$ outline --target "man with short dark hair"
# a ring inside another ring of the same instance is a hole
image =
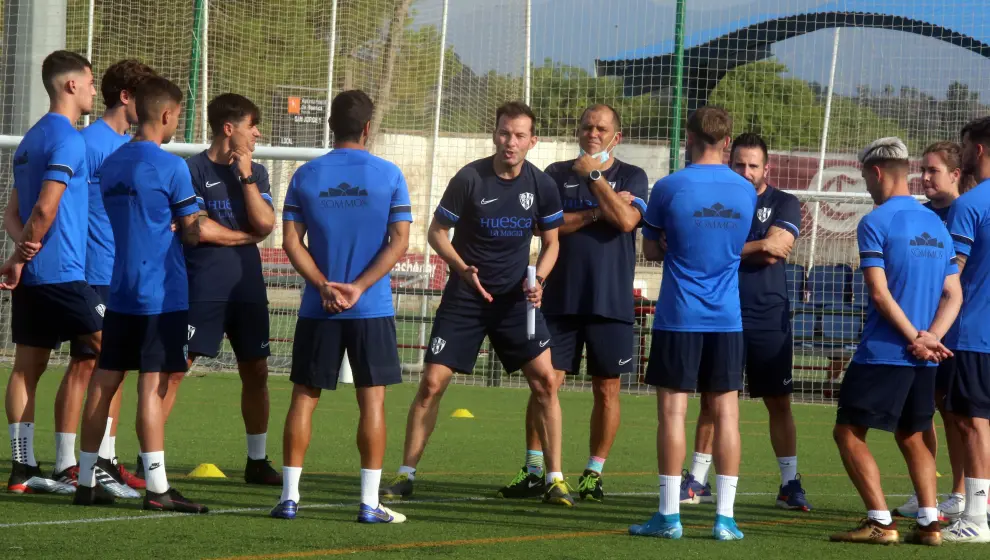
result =
[[[757,196],[757,207],[742,255],[739,271],[739,287],[743,326],[745,374],[750,396],[763,399],[769,413],[769,429],[771,442],[782,478],[775,504],[782,509],[810,511],[797,469],[797,436],[791,408],[793,345],[785,267],[786,260],[800,231],[801,205],[796,197],[769,185],[767,179],[770,167],[766,143],[758,134],[744,132],[734,140],[730,152],[730,167],[754,185]],[[712,502],[713,498],[707,479],[712,459],[714,424],[709,401],[702,398],[695,438],[695,448],[691,470],[683,475],[680,503]]]
[[[735,521],[733,509],[740,464],[740,446],[738,420],[738,391],[742,388],[743,342],[738,269],[758,198],[751,184],[722,163],[722,153],[729,145],[733,121],[725,110],[710,105],[698,109],[687,122],[687,149],[693,163],[655,183],[644,219],[643,254],[648,261],[663,261],[662,285],[656,306],[651,349],[645,381],[657,388],[659,422],[657,444],[660,491],[659,512],[644,524],[630,526],[630,534],[675,539],[684,533],[679,515],[681,470],[685,454],[685,418],[688,392],[700,391],[703,399],[710,399],[715,424],[714,455],[717,477],[717,502],[713,536],[718,540],[736,540],[744,538]]]
[[[16,216],[16,225],[8,224],[7,231],[14,234],[15,252],[0,268],[4,280],[0,287],[13,290],[11,328],[15,351],[14,365],[6,390],[6,410],[12,455],[12,466],[6,491],[17,494],[39,492],[73,493],[72,481],[58,482],[42,476],[34,454],[35,391],[40,377],[46,369],[52,350],[59,347],[63,340],[77,340],[99,351],[102,326],[98,295],[86,284],[87,202],[87,166],[85,140],[73,126],[79,117],[92,112],[95,89],[91,65],[84,57],[69,51],[55,51],[47,56],[42,65],[42,79],[50,100],[49,112],[28,130],[15,152],[13,160],[13,184],[6,216]]]
[[[174,136],[181,114],[182,93],[177,85],[159,76],[146,78],[136,95],[138,126],[134,139],[106,158],[100,172],[101,190],[114,237],[115,257],[105,321],[106,344],[100,356],[99,368],[92,376],[84,409],[80,461],[79,483],[74,503],[81,506],[113,502],[97,482],[108,463],[97,454],[111,402],[127,371],[138,371],[137,429],[145,471],[146,489],[143,507],[147,510],[204,513],[208,509],[183,497],[168,481],[165,468],[164,399],[171,377],[186,372],[188,289],[182,245],[195,246],[199,237],[198,209],[187,166],[181,158],[160,148]],[[171,231],[175,221],[178,234]]]
[[[283,246],[292,265],[306,281],[293,341],[291,378],[293,390],[284,430],[283,488],[279,503],[270,511],[273,518],[294,519],[300,497],[298,486],[305,454],[311,440],[311,419],[323,390],[335,390],[345,352],[352,368],[359,410],[357,445],[360,453],[361,501],[356,521],[363,523],[402,523],[407,518],[380,503],[379,488],[386,443],[385,400],[386,386],[401,383],[401,366],[398,352],[389,272],[407,251],[412,214],[407,185],[399,167],[366,151],[374,105],[363,91],[353,90],[337,94],[330,107],[330,127],[334,134],[333,151],[301,166],[291,179],[283,211]]]
[[[268,461],[266,446],[269,415],[268,370],[267,359],[270,354],[268,301],[258,244],[272,232],[275,218],[268,172],[264,166],[251,160],[259,137],[260,111],[252,101],[238,94],[225,93],[212,100],[206,111],[213,137],[211,147],[187,160],[201,213],[205,215],[201,225],[200,244],[185,251],[189,283],[189,364],[200,356],[216,358],[225,334],[235,355],[242,384],[241,411],[246,430],[247,454],[244,478],[248,484],[281,485],[281,477]],[[176,376],[166,399],[166,419],[176,399],[180,377]]]
[[[541,306],[544,279],[553,268],[559,249],[557,229],[564,221],[558,191],[551,178],[526,160],[526,155],[536,144],[535,115],[525,103],[508,101],[497,109],[493,136],[495,155],[467,164],[450,181],[435,212],[429,231],[429,244],[449,266],[451,274],[435,316],[421,384],[408,413],[403,462],[396,477],[381,493],[387,497],[407,497],[412,494],[416,468],[436,424],[440,400],[455,372],[471,374],[486,335],[507,372],[522,370],[535,397],[534,418],[547,464],[543,502],[571,507],[574,501],[561,473],[561,414],[557,394],[559,383],[550,358],[551,337],[540,310],[535,308],[534,337],[527,336],[527,306]],[[536,265],[536,287],[525,284],[533,231],[539,231],[542,246]],[[451,227],[455,229],[452,241],[448,236]]]
[[[635,233],[646,207],[648,178],[642,169],[613,157],[611,151],[622,142],[621,121],[616,110],[608,105],[596,104],[583,111],[576,133],[580,149],[577,159],[553,163],[545,170],[557,185],[564,211],[564,224],[559,228],[560,250],[557,262],[548,278],[542,310],[554,342],[551,358],[560,384],[566,373],[579,374],[582,355],[587,347],[587,372],[592,376],[593,404],[590,422],[589,460],[578,482],[579,498],[597,501],[604,500],[602,471],[620,424],[620,375],[634,372],[634,326],[632,290],[636,260]],[[531,394],[526,417],[526,457],[524,466],[512,481],[499,492],[504,498],[521,498],[540,496],[545,491],[543,455],[535,419],[536,397]]]
[[[951,239],[940,218],[912,197],[908,186],[909,156],[907,148],[899,138],[881,138],[865,148],[859,157],[867,190],[878,207],[862,218],[857,229],[860,260],[870,301],[861,341],[842,381],[833,435],[846,471],[868,510],[867,516],[855,529],[831,535],[831,541],[882,544],[898,543],[899,535],[884,498],[879,469],[865,438],[870,428],[893,432],[903,454],[920,506],[915,529],[906,541],[927,545],[941,545],[934,457],[925,444],[923,434],[931,425],[934,413],[936,363],[952,355],[939,341],[955,321],[962,299],[957,263],[951,247]]]
[[[946,344],[955,354],[954,365],[948,377],[944,410],[962,438],[964,480],[966,496],[964,513],[945,530],[945,540],[952,542],[990,543],[990,530],[987,523],[987,499],[990,492],[990,343],[987,319],[990,314],[990,232],[990,116],[969,122],[962,130],[962,149],[961,160],[963,173],[974,177],[979,183],[957,199],[949,212],[948,224],[961,273],[960,277],[965,298],[959,317],[958,328],[952,330],[946,338]]]

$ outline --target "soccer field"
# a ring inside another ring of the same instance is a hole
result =
[[[968,551],[963,544],[932,549],[907,545],[888,547],[828,543],[830,532],[851,527],[865,512],[843,470],[831,434],[835,408],[816,405],[795,405],[801,470],[813,513],[784,512],[773,507],[779,476],[768,438],[765,408],[758,402],[741,403],[743,460],[735,515],[747,537],[741,542],[715,543],[710,534],[715,505],[682,506],[685,535],[679,542],[627,536],[628,524],[645,521],[657,508],[655,397],[622,395],[623,424],[605,469],[605,504],[582,503],[570,510],[533,501],[496,500],[493,495],[521,466],[524,451],[522,427],[527,391],[451,385],[444,399],[437,430],[420,466],[414,498],[391,507],[409,516],[406,525],[357,525],[359,455],[354,442],[357,412],[352,385],[326,395],[313,419],[314,433],[301,484],[302,499],[299,517],[291,522],[267,517],[279,496],[280,488],[243,485],[244,438],[239,409],[239,379],[235,374],[217,373],[185,380],[167,431],[167,466],[171,484],[212,509],[207,516],[191,516],[143,512],[139,499],[108,507],[75,508],[66,496],[16,496],[0,492],[0,558],[317,558],[344,555],[354,558],[427,558],[633,558],[644,557],[699,558],[730,553],[733,558],[839,558],[854,555],[876,558],[956,558]],[[587,458],[589,392],[563,392],[565,474],[574,486]],[[871,438],[891,507],[899,505],[912,487],[892,436],[876,431]],[[406,412],[416,387],[407,384],[390,389],[387,400],[389,443],[383,480],[389,478],[400,462]],[[55,368],[43,377],[38,392],[37,456],[49,470],[54,456],[51,409],[61,373]],[[270,382],[272,409],[268,449],[277,467],[281,466],[281,431],[292,385],[286,377],[273,377]],[[129,468],[138,450],[133,428],[135,377],[129,379],[117,448]],[[204,462],[217,464],[227,479],[189,479],[182,476]],[[456,419],[449,417],[455,408],[468,408],[476,418]],[[0,456],[0,476],[6,481],[9,459],[7,448]],[[949,472],[945,452],[939,456],[939,471]],[[940,478],[940,491],[948,491],[948,476]],[[691,400],[690,417],[697,414],[697,400]],[[910,523],[900,522],[901,533],[909,531]],[[8,371],[0,379],[6,386]]]

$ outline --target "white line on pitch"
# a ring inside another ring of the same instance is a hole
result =
[[[94,518],[6,523],[0,524],[0,528],[12,528],[36,526],[47,526],[129,521],[154,520],[187,517],[197,517],[203,514],[175,513],[152,513],[152,514]],[[384,502],[390,504],[405,504],[409,505],[501,501],[505,501],[501,498],[489,497],[460,497]],[[335,509],[349,507],[359,507],[357,502],[338,502],[302,505],[298,509]],[[272,508],[266,507],[247,507],[243,508],[216,509],[205,515],[216,515],[268,511]],[[609,496],[636,497],[656,496],[658,492],[609,492]],[[775,496],[777,493],[757,492],[745,493],[740,491],[736,496]],[[819,496],[840,497],[856,497],[851,494],[815,494]],[[887,494],[888,497],[907,497],[911,494]]]

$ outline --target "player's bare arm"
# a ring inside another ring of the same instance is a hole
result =
[[[246,213],[253,232],[263,239],[273,231],[275,223],[274,209],[263,198],[256,182],[257,178],[252,176],[252,152],[247,146],[232,146],[233,150],[231,154],[232,162],[236,167],[238,176],[241,180]],[[253,182],[243,182],[248,178],[252,178]]]
[[[541,307],[543,290],[542,282],[549,274],[552,270],[557,260],[559,252],[559,238],[557,229],[540,232],[541,244],[541,250],[537,260],[537,277],[538,281],[536,286],[530,287],[526,286],[524,279],[523,288],[527,295],[527,299],[537,308]]]
[[[459,274],[464,281],[475,289],[487,302],[492,302],[493,298],[483,287],[478,276],[478,268],[465,263],[451,243],[449,236],[450,228],[440,223],[434,218],[431,222],[428,234],[428,241],[431,247],[441,259],[445,261],[451,271]]]
[[[864,270],[864,278],[871,300],[881,316],[897,329],[909,344],[913,344],[919,337],[920,332],[913,325],[893,296],[889,291],[886,274],[883,268],[877,267],[869,267]],[[937,361],[941,358],[934,352],[930,351],[925,355],[917,357],[933,361]]]
[[[309,283],[320,290],[321,296],[325,310],[335,313],[345,310],[345,302],[339,291],[330,286],[325,276],[318,267],[304,242],[307,228],[304,222],[286,220],[283,224],[283,248],[290,262],[299,274]]]
[[[968,258],[966,255],[961,254],[957,253],[956,258],[957,266],[959,270],[959,274],[961,275],[963,271]]]
[[[200,234],[200,242],[212,244],[225,247],[245,245],[257,244],[264,240],[267,234],[263,235],[230,229],[209,218],[205,211],[201,211]]]
[[[666,250],[665,249],[665,241],[662,248],[661,244],[661,240],[652,240],[644,238],[643,241],[643,253],[645,260],[652,262],[659,262],[663,261]]]
[[[356,304],[363,293],[387,274],[406,253],[409,243],[410,222],[400,221],[388,224],[388,240],[369,265],[352,283],[347,284],[330,282],[330,286],[338,291],[344,298],[348,308]]]
[[[39,244],[51,227],[55,219],[62,196],[67,186],[63,182],[49,180],[43,182],[39,197],[22,231],[18,244],[29,242]],[[15,252],[15,257],[21,259],[20,252]]]
[[[202,222],[205,218],[199,213],[181,217],[176,221],[180,236],[181,242],[188,247],[193,247],[197,245],[201,242],[201,236]]]
[[[795,237],[792,232],[777,226],[770,226],[765,239],[747,242],[744,246],[742,253],[742,258],[749,263],[771,265],[782,259],[786,259],[793,248]]]
[[[911,351],[920,358],[925,354],[925,350],[938,353],[942,360],[952,356],[951,352],[940,342],[955,320],[962,305],[963,297],[959,274],[953,274],[946,277],[935,316],[929,328],[920,332],[918,338],[911,344]]]
[[[573,233],[586,226],[596,221],[601,215],[600,209],[589,209],[565,213],[563,218],[564,222],[558,229],[560,235],[567,235]]]
[[[7,207],[4,214],[4,229],[10,239],[15,240],[20,240],[23,232],[23,224],[18,213],[18,208],[19,204],[16,189],[11,189]],[[31,260],[41,248],[41,243],[29,242],[16,242],[15,247],[16,251],[21,254],[19,258],[26,262]]]
[[[641,214],[617,193],[603,176],[594,181],[590,180],[589,175],[593,170],[601,170],[602,164],[587,153],[576,160],[573,169],[579,176],[588,180],[590,189],[599,201],[600,216],[622,232],[632,232],[640,222]]]

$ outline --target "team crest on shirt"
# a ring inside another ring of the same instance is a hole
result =
[[[430,347],[431,352],[435,355],[440,353],[444,348],[446,344],[445,340],[439,337],[435,337],[431,340]]]
[[[187,340],[191,340],[191,339],[194,335],[196,331],[195,327],[191,325],[187,325]]]
[[[104,317],[105,311],[106,308],[104,304],[98,304],[95,308],[96,312],[98,313],[100,317]]]
[[[532,193],[523,193],[519,194],[519,200],[521,205],[525,210],[529,210],[533,202],[534,196]]]
[[[758,209],[756,214],[758,219],[762,222],[766,222],[769,218],[772,212],[771,208],[763,207]]]

